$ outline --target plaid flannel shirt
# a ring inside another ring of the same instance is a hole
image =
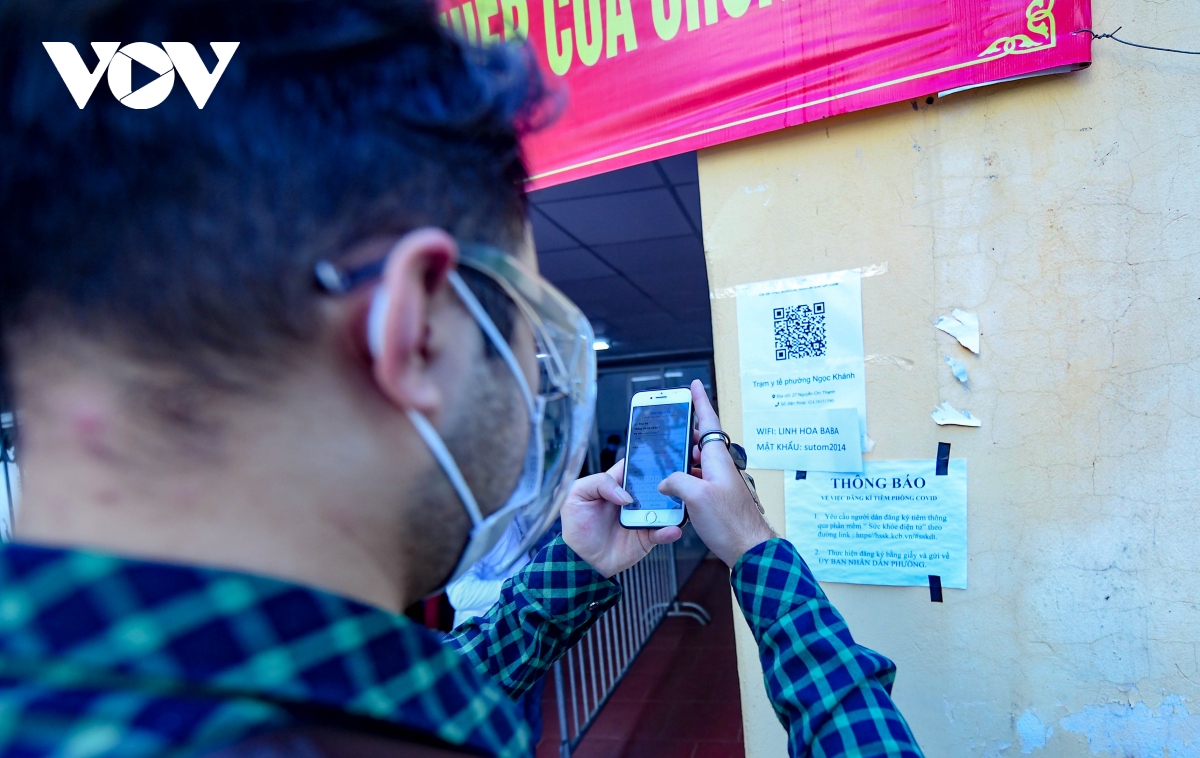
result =
[[[10,544],[0,549],[0,757],[61,756],[74,758],[197,755],[273,731],[309,726],[357,729],[504,758],[533,755],[527,728],[507,695],[519,693],[547,670],[621,594],[618,585],[597,573],[559,539],[551,543],[505,589],[501,603],[446,638],[407,619],[342,597],[285,582],[228,571],[146,562],[87,552]]]
[[[772,539],[748,551],[733,567],[730,584],[758,644],[767,692],[779,719],[788,732],[790,756],[889,756],[917,758],[923,755],[907,724],[889,696],[897,669],[890,660],[855,643],[842,617],[830,603],[793,545],[784,539]]]
[[[273,731],[308,725],[359,728],[505,758],[531,755],[528,731],[508,699],[530,687],[620,596],[619,586],[595,572],[558,538],[504,587],[501,600],[486,616],[474,618],[444,639],[404,618],[341,597],[281,581],[220,570],[146,562],[91,553],[11,544],[0,549],[0,756],[140,757],[197,755]],[[920,756],[920,750],[888,694],[895,670],[889,660],[857,645],[789,542],[774,539],[748,552],[735,566],[730,580],[760,647],[768,693],[789,734],[792,756]]]

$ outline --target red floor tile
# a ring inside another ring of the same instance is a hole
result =
[[[687,631],[682,627],[686,623],[696,624],[696,622],[677,618],[666,618],[656,632],[647,643],[644,652],[652,652],[662,655],[669,655],[674,653],[683,642]]]
[[[596,737],[587,739],[577,747],[571,758],[622,758],[626,742],[622,740]]]
[[[627,744],[621,754],[621,758],[693,758],[698,743],[689,741],[657,740],[637,740]]]
[[[613,694],[612,699],[641,702],[646,700],[657,699],[656,694],[666,680],[671,676],[675,663],[673,655],[661,653],[657,651],[644,650],[622,680]]]
[[[673,701],[716,701],[727,702],[730,692],[738,692],[738,683],[736,671],[736,659],[731,655],[682,656],[676,660],[673,669],[659,682],[659,687],[665,699]]]
[[[697,749],[691,758],[745,758],[744,744],[740,740],[735,742],[703,742],[697,743]]]
[[[734,619],[728,582],[728,570],[718,561],[706,560],[681,591],[681,599],[703,604],[714,620],[705,627],[688,618],[665,618],[574,752],[575,758],[743,758],[740,700],[733,632]],[[536,758],[558,758],[557,714],[554,687],[551,683],[543,700],[546,727]]]
[[[670,739],[704,741],[733,741],[737,739],[741,728],[741,718],[740,707],[731,708],[727,702],[713,701],[691,702],[681,701],[673,705],[671,710],[662,721],[656,735],[660,739]]]
[[[658,731],[662,714],[658,709],[641,702],[619,701],[610,700],[601,711],[588,733],[608,739],[630,740],[639,735]]]

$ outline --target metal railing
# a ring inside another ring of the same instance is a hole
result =
[[[19,472],[16,466],[15,433],[15,422],[13,413],[0,413],[0,493],[3,493],[4,499],[0,512],[0,541],[8,541],[11,537],[12,528],[15,522],[16,497],[19,491]]]
[[[569,758],[596,719],[621,680],[662,620],[668,616],[685,616],[706,624],[712,619],[701,605],[677,600],[678,592],[707,553],[707,549],[688,525],[678,543],[655,547],[642,561],[617,577],[624,591],[620,602],[601,617],[576,646],[554,665],[554,680],[559,728],[561,758]]]

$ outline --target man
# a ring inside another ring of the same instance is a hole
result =
[[[613,467],[619,458],[619,448],[621,440],[620,436],[615,434],[611,434],[607,437],[605,446],[600,453],[600,468],[606,471]]]
[[[468,50],[444,34],[425,3],[375,0],[14,0],[0,5],[0,324],[6,377],[19,410],[25,495],[15,543],[0,551],[0,754],[7,756],[529,756],[533,746],[511,703],[621,595],[613,576],[680,530],[626,531],[618,523],[620,468],[572,483],[590,427],[595,375],[590,330],[578,310],[537,276],[527,229],[518,133],[544,116],[539,87],[523,56],[508,49]],[[732,571],[733,586],[762,648],[767,685],[796,755],[919,755],[888,694],[895,667],[855,643],[789,544],[770,533],[723,446],[709,441],[693,451],[704,477],[676,475],[662,489],[686,500],[698,532]],[[563,533],[505,585],[499,604],[442,640],[397,614],[408,604],[444,586],[490,550],[514,518],[543,531],[562,501]],[[72,98],[113,64],[117,95],[134,57],[153,59],[145,47],[118,54],[107,41],[194,43],[214,69],[207,41],[240,43],[202,111],[190,83],[147,110],[97,92],[82,107]],[[700,386],[693,387],[701,431],[720,427]]]

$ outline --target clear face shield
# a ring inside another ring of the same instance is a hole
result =
[[[481,329],[495,359],[503,361],[514,380],[530,426],[520,473],[510,494],[490,513],[484,513],[456,460],[428,419],[410,408],[408,416],[454,488],[472,523],[471,534],[447,583],[453,581],[486,556],[494,563],[489,568],[499,574],[527,551],[554,522],[583,463],[594,416],[596,385],[596,365],[591,325],[579,309],[558,290],[507,253],[485,245],[460,245],[460,271],[450,272],[449,281],[460,301]],[[381,275],[383,261],[346,272],[323,260],[316,268],[317,281],[327,292],[342,293]],[[368,339],[373,353],[378,354],[382,346],[386,296],[378,290],[368,320]],[[511,526],[520,538],[504,560],[488,555]]]

